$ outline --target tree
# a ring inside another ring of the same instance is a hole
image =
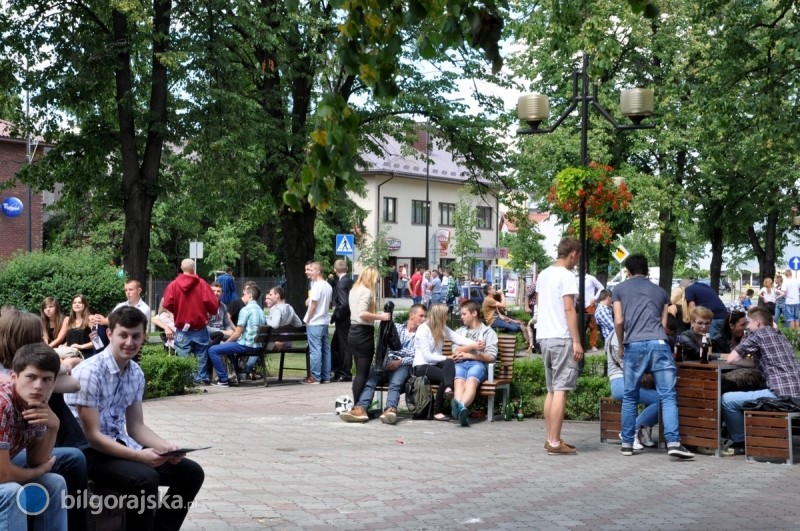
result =
[[[479,242],[480,234],[477,229],[477,209],[466,193],[460,193],[456,205],[454,214],[455,242],[452,250],[459,260],[451,267],[457,277],[471,278],[475,261],[474,257],[480,250]]]
[[[548,266],[551,261],[541,243],[544,238],[538,231],[536,227],[532,222],[527,211],[509,211],[506,216],[516,228],[516,232],[502,233],[500,239],[500,246],[509,248],[509,265],[512,270],[521,273],[530,271],[534,263],[541,270]]]

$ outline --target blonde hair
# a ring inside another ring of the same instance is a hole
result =
[[[766,279],[765,277],[763,284],[766,289],[767,289],[767,293],[771,293],[772,292],[773,282],[772,278],[767,277]]]
[[[713,320],[713,312],[709,309],[705,307],[701,306],[695,306],[690,313],[691,320],[694,320],[699,318],[703,318]]]
[[[433,305],[428,309],[427,323],[431,331],[432,336],[434,339],[437,351],[443,347],[445,334],[445,330],[447,327],[447,322],[449,310],[448,306],[445,304],[438,303]]]
[[[687,303],[685,297],[685,291],[680,287],[676,287],[672,289],[670,300],[672,304],[677,306],[680,305],[682,310],[682,321],[685,323],[690,323],[690,318],[689,313],[687,310]]]
[[[374,295],[375,287],[379,278],[379,271],[373,266],[369,266],[363,270],[354,284],[352,288],[362,287],[366,288],[374,296],[371,296],[368,311],[375,314],[376,307],[375,309],[376,303]]]

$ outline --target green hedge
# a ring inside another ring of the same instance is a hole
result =
[[[195,386],[193,378],[197,368],[196,359],[192,356],[185,357],[169,356],[161,345],[146,345],[143,349],[143,353],[139,364],[144,373],[146,383],[145,398],[157,398],[185,394],[187,389]]]
[[[82,250],[58,250],[60,251],[37,252],[20,255],[0,264],[0,304],[11,304],[18,308],[38,313],[43,299],[48,296],[57,298],[63,313],[69,313],[71,300],[75,294],[82,293],[87,297],[91,311],[106,314],[118,303],[124,299],[123,281],[117,277],[117,268],[111,264],[110,258],[94,251]]]
[[[565,418],[571,420],[599,420],[599,398],[610,396],[610,385],[606,376],[606,359],[604,355],[586,357],[584,367],[578,379],[576,391],[570,392],[566,407]],[[516,407],[521,398],[525,415],[539,418],[543,417],[543,410],[544,402],[547,392],[545,380],[544,361],[540,358],[516,360],[514,364],[514,375],[511,388],[511,398]]]

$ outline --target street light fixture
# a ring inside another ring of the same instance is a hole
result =
[[[642,120],[653,113],[653,90],[640,88],[625,89],[620,93],[620,112],[632,121],[633,125],[621,124],[599,103],[597,84],[593,88],[592,95],[589,94],[588,57],[584,52],[581,69],[574,69],[572,76],[572,97],[568,106],[549,128],[540,128],[541,124],[549,117],[550,108],[548,96],[537,93],[521,96],[518,101],[518,117],[529,125],[529,129],[519,129],[516,134],[521,135],[550,133],[556,130],[569,115],[580,105],[581,166],[588,166],[588,113],[590,104],[617,130],[652,129],[654,125],[641,124]],[[579,275],[578,322],[581,333],[581,341],[585,348],[585,321],[584,316],[585,304],[585,279],[587,262],[586,221],[586,196],[579,202],[579,240],[581,248],[581,257],[579,263]],[[578,85],[580,79],[580,93]]]

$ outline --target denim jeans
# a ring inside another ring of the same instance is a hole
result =
[[[77,499],[88,487],[88,474],[85,456],[80,449],[69,447],[55,447],[50,454],[56,457],[56,461],[50,472],[60,475],[64,479],[66,486],[66,492]],[[87,508],[72,508],[67,511],[68,519],[68,529],[72,531],[85,530],[88,526],[88,515]],[[23,450],[10,461],[15,465],[21,467],[26,467],[26,450]]]
[[[397,408],[399,403],[400,394],[404,392],[404,386],[409,376],[411,368],[409,365],[401,365],[399,368],[382,376],[377,373],[374,368],[370,370],[364,389],[359,397],[357,405],[362,407],[368,409],[371,404],[377,385],[388,379],[389,385],[387,396],[386,407],[392,407]]]
[[[785,320],[786,313],[785,308],[785,297],[779,299],[776,303],[774,319],[775,323],[779,324],[779,320],[782,314]]]
[[[67,510],[62,507],[62,500],[66,490],[66,485],[63,477],[54,473],[46,473],[30,481],[24,488],[20,483],[12,482],[0,484],[0,531],[18,531],[27,529],[27,515],[23,508],[32,513],[40,510],[45,507],[44,511],[34,517],[35,528],[50,531],[67,531]],[[37,485],[43,487],[49,495],[49,501],[45,506],[42,491]],[[18,500],[18,495],[22,489],[25,494]]]
[[[311,374],[317,382],[329,381],[331,377],[331,354],[330,345],[328,341],[328,325],[308,325],[307,328],[308,343],[310,352]]]
[[[715,339],[721,335],[724,325],[725,319],[712,319],[711,325],[709,331],[709,339]]]
[[[502,330],[511,332],[516,333],[521,332],[521,328],[519,324],[513,321],[504,321],[498,317],[494,321],[490,327],[496,330]]]
[[[665,440],[669,443],[678,443],[680,439],[678,428],[678,412],[675,387],[676,383],[676,369],[669,344],[663,340],[650,340],[624,344],[624,389],[622,409],[622,439],[625,444],[631,445],[634,439],[637,415],[637,409],[640,398],[640,388],[642,376],[646,372],[650,372],[656,385],[656,389],[662,408],[662,416]]]
[[[195,378],[195,382],[210,381],[210,363],[208,359],[208,355],[210,344],[210,336],[207,327],[199,330],[190,330],[186,331],[180,330],[176,330],[174,342],[177,355],[183,357],[188,356],[191,352],[195,354],[198,364],[198,372]]]
[[[656,390],[652,389],[640,389],[638,403],[648,406],[637,416],[635,424],[636,431],[643,426],[651,427],[657,424],[658,420],[658,394]],[[622,401],[624,396],[624,378],[616,378],[610,381],[611,389],[611,394],[614,399]]]
[[[209,357],[213,366],[217,373],[221,382],[226,382],[230,379],[221,356],[226,355],[230,357],[234,367],[237,367],[237,355],[244,354],[250,354],[254,352],[259,352],[259,348],[242,345],[237,342],[224,342],[209,348]],[[258,359],[256,356],[251,356],[248,361],[245,371],[247,374],[251,371]]]
[[[744,426],[743,403],[750,400],[756,400],[763,397],[776,398],[775,394],[769,389],[741,392],[732,392],[724,393],[721,398],[722,415],[728,431],[729,438],[735,442],[741,442],[745,440]]]

